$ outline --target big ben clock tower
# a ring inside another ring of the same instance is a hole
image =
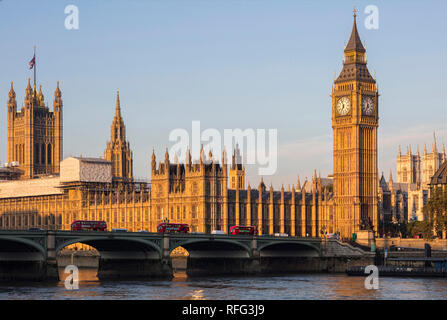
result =
[[[373,228],[377,232],[378,218],[378,208],[377,139],[378,117],[378,92],[375,79],[369,73],[366,60],[366,51],[359,37],[356,24],[356,15],[354,10],[354,20],[351,36],[344,50],[344,59],[342,71],[334,82],[332,90],[333,157],[335,213],[332,228],[335,232],[340,232],[341,237],[351,237],[352,233]]]

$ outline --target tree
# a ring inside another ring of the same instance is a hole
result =
[[[441,233],[447,230],[447,188],[436,187],[432,189],[431,195],[429,199],[423,209],[424,213],[427,217],[426,222],[424,229],[427,234],[427,238],[432,238],[433,230],[437,234]],[[426,238],[426,234],[424,234],[424,238]]]
[[[429,240],[432,238],[432,227],[429,221],[410,221],[406,226],[406,233],[409,237],[413,237],[418,235],[421,234],[423,235],[424,239]]]

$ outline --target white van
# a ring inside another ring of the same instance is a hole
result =
[[[275,233],[274,236],[279,237],[288,237],[288,234],[286,233]]]
[[[220,230],[213,230],[211,233],[211,234],[222,235],[226,234],[224,231]]]
[[[122,228],[112,228],[112,230],[110,231],[115,232],[126,232],[129,230]]]

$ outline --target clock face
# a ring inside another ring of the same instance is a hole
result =
[[[372,98],[368,96],[362,98],[362,108],[363,114],[368,115],[373,115],[374,109],[374,102]]]
[[[337,103],[337,110],[340,116],[341,114],[342,116],[348,114],[351,108],[351,104],[349,98],[347,97],[343,97],[339,99]]]

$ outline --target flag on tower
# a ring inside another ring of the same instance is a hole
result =
[[[32,59],[29,63],[30,68],[28,69],[33,69],[35,64],[35,53]]]

